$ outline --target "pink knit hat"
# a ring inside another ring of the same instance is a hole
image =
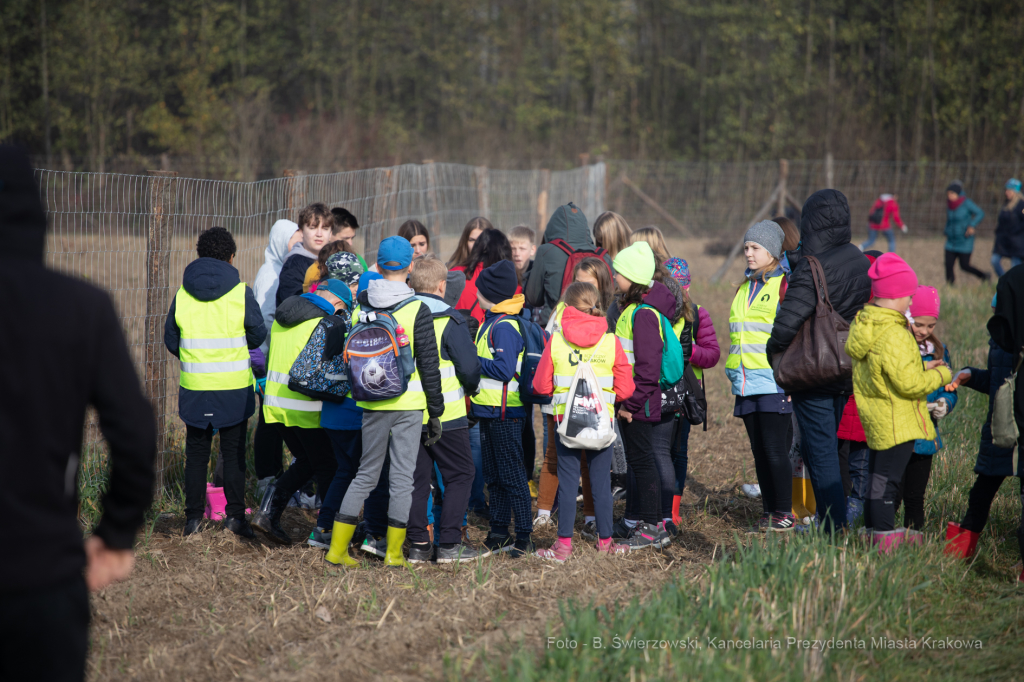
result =
[[[938,320],[940,311],[940,300],[937,288],[923,285],[918,287],[910,306],[909,310],[912,317],[932,317]]]
[[[886,253],[877,258],[868,270],[868,274],[872,282],[872,292],[876,298],[895,299],[914,295],[918,288],[918,279],[912,268],[899,256],[893,253]]]

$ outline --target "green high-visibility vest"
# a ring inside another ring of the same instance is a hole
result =
[[[303,428],[319,428],[322,403],[308,396],[292,391],[288,387],[290,369],[308,342],[310,337],[322,318],[318,317],[287,328],[282,326],[275,320],[272,327],[271,341],[267,362],[267,379],[263,407],[265,421]]]
[[[406,391],[400,396],[386,400],[370,401],[357,401],[358,406],[371,411],[413,411],[426,409],[426,400],[417,366],[410,377]],[[410,343],[410,350],[414,358],[416,357],[416,344],[414,330],[416,317],[420,308],[424,304],[417,300],[407,304],[392,314],[397,324],[402,327]],[[353,328],[358,320],[359,307],[357,306],[353,313]]]
[[[457,377],[455,365],[450,359],[446,360],[441,352],[442,334],[449,320],[448,316],[435,317],[433,321],[440,362],[439,365],[445,409],[440,419],[442,423],[466,417],[467,413],[465,401],[465,392]],[[428,421],[428,415],[424,410],[423,421],[425,425]]]
[[[482,406],[501,407],[517,407],[523,405],[519,392],[519,386],[518,379],[514,378],[510,382],[506,383],[482,375],[480,379],[480,392],[471,398],[471,402]],[[486,329],[482,326],[478,331],[476,343],[478,357],[485,359],[494,360],[494,354],[488,343],[489,332],[493,325],[489,325]],[[515,371],[517,377],[522,370],[522,364],[525,352],[525,340],[522,348],[518,356]],[[521,333],[518,325],[513,319],[505,318],[494,324],[506,323],[513,326],[517,333]]]
[[[240,282],[229,292],[217,299],[210,301],[198,300],[183,287],[175,294],[175,321],[180,331],[179,355],[180,365],[180,384],[182,388],[195,391],[235,390],[249,387],[254,385],[245,333],[245,284]]]

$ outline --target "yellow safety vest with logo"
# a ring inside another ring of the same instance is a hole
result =
[[[631,365],[635,365],[633,334],[633,316],[634,310],[638,307],[637,304],[629,304],[622,312],[618,319],[615,330],[615,335],[619,340],[628,361]],[[652,308],[652,312],[659,315],[659,322],[658,329],[660,338],[664,343],[664,333],[660,319],[660,312]]]
[[[267,378],[263,404],[264,418],[267,423],[281,423],[288,427],[319,428],[322,403],[308,396],[292,391],[288,388],[289,374],[291,367],[308,342],[310,337],[322,318],[318,317],[287,328],[275,320],[272,327],[272,337],[267,360]]]
[[[446,360],[441,350],[443,332],[449,320],[449,315],[440,317],[435,317],[433,321],[440,362],[439,367],[441,376],[442,390],[445,405],[444,412],[440,418],[442,423],[466,417],[467,411],[464,398],[465,392],[457,377],[455,365],[450,359]],[[428,423],[428,414],[424,410],[423,419],[423,425]]]
[[[505,383],[482,375],[480,379],[480,392],[471,398],[471,402],[482,406],[501,407],[518,407],[523,405],[520,397],[518,380],[514,378],[511,382]],[[485,359],[494,360],[494,353],[488,344],[489,331],[493,325],[479,328],[476,343],[478,357]],[[521,373],[525,350],[525,340],[516,362],[516,374]],[[494,324],[509,324],[513,326],[517,333],[521,333],[518,325],[514,320],[506,318]]]
[[[737,395],[751,395],[776,393],[778,389],[774,381],[773,371],[767,359],[766,346],[771,334],[780,298],[782,276],[769,278],[748,307],[748,299],[754,283],[748,281],[738,290],[731,307],[729,321],[730,348],[725,367],[733,386],[733,392]]]
[[[175,295],[175,321],[181,333],[179,347],[180,373],[179,381],[182,388],[195,391],[211,391],[243,389],[254,385],[244,327],[246,285],[241,282],[217,300],[203,301],[195,298],[182,286]]]
[[[373,401],[357,401],[357,405],[365,409],[375,411],[408,411],[425,410],[427,405],[417,365],[414,370],[408,382],[407,389],[402,395],[385,400]],[[397,325],[402,327],[409,340],[411,353],[415,361],[416,353],[416,344],[414,336],[415,321],[420,307],[424,305],[421,301],[412,301],[393,313]],[[352,327],[357,323],[360,309],[357,305],[353,313]]]
[[[581,361],[589,361],[601,387],[605,404],[610,415],[614,417],[615,394],[613,389],[614,377],[613,369],[615,360],[616,336],[606,332],[595,346],[587,348],[578,346],[567,341],[562,333],[558,332],[551,338],[551,357],[553,368],[553,390],[552,404],[556,422],[560,422],[564,414],[568,396],[568,392],[577,367]]]

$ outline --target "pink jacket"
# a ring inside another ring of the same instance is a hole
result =
[[[709,369],[714,367],[720,359],[721,352],[711,318],[705,307],[699,307],[699,323],[696,337],[691,352],[691,362],[696,368]]]

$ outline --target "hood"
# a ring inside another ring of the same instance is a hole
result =
[[[26,152],[19,147],[3,144],[0,148],[0,235],[0,255],[11,256],[42,262],[46,239],[47,219],[40,197],[40,193]]]
[[[673,277],[668,277],[662,282],[672,295],[675,301],[674,315],[667,315],[674,325],[682,315],[685,304],[684,291],[681,283]]]
[[[449,270],[446,280],[446,290],[444,299],[451,307],[455,307],[463,292],[466,286],[466,276],[464,271]]]
[[[366,292],[360,295],[360,302],[365,298],[368,305],[373,308],[382,309],[390,308],[416,294],[406,283],[389,281],[382,278],[370,281]]]
[[[884,193],[879,196],[879,199],[883,202],[888,202],[892,200],[893,199],[893,195],[888,193]]]
[[[597,344],[608,330],[608,322],[604,316],[597,317],[580,311],[572,306],[567,306],[562,317],[561,331],[567,341],[577,346],[586,347],[591,347]]]
[[[424,303],[430,311],[433,317],[450,317],[460,324],[464,321],[461,315],[456,315],[453,307],[444,300],[437,296],[432,294],[416,294],[416,298]]]
[[[547,243],[558,238],[562,239],[574,248],[579,249],[593,250],[595,247],[591,230],[584,212],[571,202],[557,208],[552,215],[545,229],[542,243]]]
[[[312,319],[325,317],[329,314],[316,304],[300,295],[296,295],[286,299],[276,308],[275,320],[283,327],[290,328]]]
[[[802,209],[800,227],[802,255],[816,256],[826,251],[849,243],[851,239],[850,212],[847,199],[843,193],[833,189],[818,190],[808,198]],[[791,266],[795,264],[791,258]]]
[[[292,221],[283,219],[275,222],[271,229],[268,244],[265,250],[265,264],[272,265],[278,272],[282,266],[285,259],[288,255],[287,245],[289,240],[298,228],[297,224]]]
[[[285,259],[298,255],[304,256],[315,261],[317,260],[317,255],[312,253],[304,247],[301,241],[294,245],[291,251],[287,255]]]
[[[665,284],[656,281],[644,298],[644,303],[653,307],[671,320],[678,319],[675,315],[677,303],[675,296]]]
[[[850,357],[856,360],[864,360],[880,338],[894,328],[907,329],[907,319],[903,314],[893,310],[872,305],[866,305],[857,315],[854,322],[851,326],[850,332],[846,345],[846,350]]]
[[[202,301],[209,301],[218,299],[236,287],[240,281],[237,269],[226,262],[213,258],[201,257],[188,264],[183,273],[182,286],[189,294]]]

